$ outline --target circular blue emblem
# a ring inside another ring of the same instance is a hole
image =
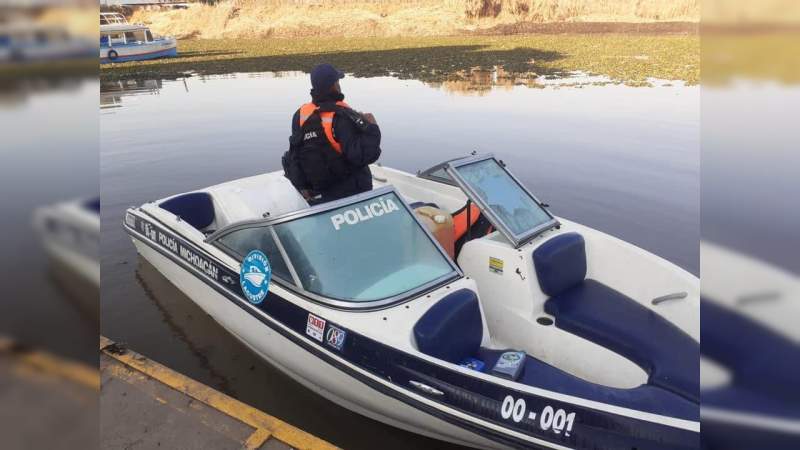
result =
[[[268,260],[265,254],[258,250],[252,250],[242,261],[240,272],[240,282],[244,295],[252,304],[260,304],[264,299],[268,292],[268,288],[271,277],[271,268]]]

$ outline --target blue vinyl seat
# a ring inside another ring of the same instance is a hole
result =
[[[559,328],[605,347],[633,361],[649,374],[649,384],[674,392],[694,402],[699,402],[699,344],[679,328],[641,304],[619,292],[595,280],[586,279],[586,260],[584,239],[579,233],[565,233],[552,238],[534,250],[533,257],[540,286],[549,299],[545,302],[545,311],[555,317],[555,325]]]
[[[211,196],[205,192],[192,192],[171,198],[159,204],[161,208],[171,212],[200,231],[213,223],[215,216],[215,212]]]
[[[476,358],[485,364],[482,372],[490,373],[491,369],[505,350],[491,349],[480,347],[483,334],[482,320],[477,295],[469,289],[460,289],[440,300],[427,311],[416,324],[413,331],[418,347],[423,353],[457,364],[468,358]],[[631,389],[612,388],[578,378],[528,354],[522,371],[517,381],[524,384],[605,403],[691,420],[700,420],[697,404],[666,389],[648,384]]]
[[[480,346],[483,335],[483,327],[477,295],[470,289],[460,289],[449,294],[432,306],[414,326],[414,334],[419,350],[428,355],[457,364],[461,361],[476,354]]]
[[[524,370],[518,381],[524,384],[556,392],[579,397],[591,400],[688,420],[699,420],[699,411],[697,403],[675,393],[658,386],[647,384],[628,389],[624,388],[616,388],[594,383],[572,375],[532,356],[527,354]],[[502,353],[506,351],[480,348],[477,357],[486,364],[487,369],[493,367]]]

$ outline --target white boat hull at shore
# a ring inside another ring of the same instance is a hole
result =
[[[139,44],[134,44],[116,45],[112,47],[102,47],[100,50],[100,63],[102,64],[153,59],[177,56],[177,44],[174,38],[165,38],[156,41]]]

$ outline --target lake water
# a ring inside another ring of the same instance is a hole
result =
[[[254,356],[138,256],[120,224],[125,208],[158,198],[280,168],[280,157],[287,147],[292,113],[309,98],[307,73],[263,73],[165,80],[133,80],[101,84],[100,118],[102,218],[102,333],[156,360],[343,447],[350,449],[392,448],[449,447],[375,422],[342,409],[305,389]],[[356,109],[374,114],[383,132],[381,164],[412,172],[473,151],[495,153],[556,215],[574,220],[624,239],[661,256],[694,273],[698,273],[700,161],[699,87],[663,82],[647,88],[592,84],[601,80],[583,79],[583,83],[546,81],[539,88],[495,84],[491,75],[466,82],[430,84],[392,78],[345,78],[341,83],[348,103]]]
[[[10,336],[19,342],[92,365],[97,363],[98,297],[97,288],[79,280],[73,274],[49,260],[32,225],[34,212],[38,208],[78,198],[97,197],[99,190],[98,157],[98,122],[92,118],[96,116],[99,86],[97,79],[77,77],[28,78],[14,82],[4,79],[0,86],[0,152],[3,158],[0,168],[0,189],[3,193],[0,226],[4,232],[0,238],[3,256],[0,260],[0,270],[4,275],[0,283],[0,336]]]

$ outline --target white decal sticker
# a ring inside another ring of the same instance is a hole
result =
[[[367,205],[362,205],[356,208],[347,210],[341,213],[335,214],[330,218],[335,230],[339,231],[343,225],[355,225],[361,222],[369,220],[400,209],[394,201],[390,198],[385,199],[381,198]]]
[[[526,413],[527,408],[525,400],[521,398],[517,399],[510,395],[507,395],[502,402],[500,409],[500,414],[503,419],[510,419],[517,423],[522,421],[526,417],[534,423],[539,416],[539,428],[544,431],[551,431],[557,434],[564,433],[564,436],[569,437],[575,421],[576,413],[569,413],[562,409],[555,409],[547,404],[539,414],[532,410]]]
[[[306,334],[317,340],[322,343],[323,337],[326,321],[314,315],[309,313],[307,323]]]
[[[489,257],[489,270],[494,273],[503,275],[504,265],[504,261],[501,259],[493,257]]]

